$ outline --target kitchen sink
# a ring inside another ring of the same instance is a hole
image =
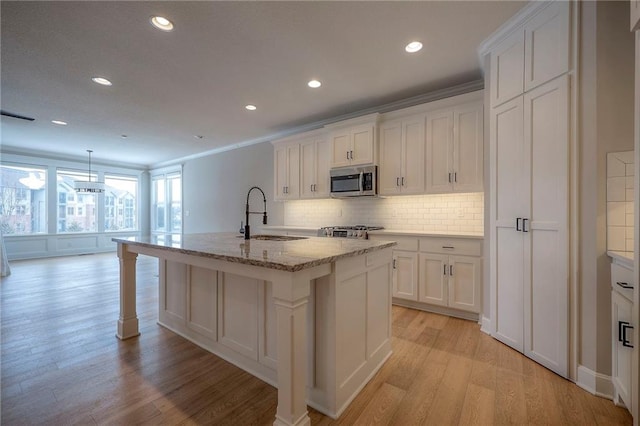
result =
[[[261,240],[274,241],[290,241],[304,239],[308,239],[308,237],[291,236],[275,235],[259,234],[257,235],[253,235],[252,234],[251,239]],[[243,238],[243,236],[238,236],[238,238]]]

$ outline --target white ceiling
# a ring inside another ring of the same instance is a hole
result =
[[[94,159],[150,166],[244,142],[269,139],[288,130],[482,78],[476,51],[478,45],[525,4],[521,2],[502,1],[440,2],[311,2],[122,2],[100,1],[59,2],[1,1],[1,109],[35,118],[33,122],[2,117],[1,140],[5,151],[35,150],[67,157],[83,157],[86,149],[94,149]],[[171,19],[176,26],[173,32],[161,32],[150,25],[149,18],[157,14]],[[414,39],[424,42],[424,49],[413,56],[403,51],[405,44]],[[99,86],[89,79],[93,76],[103,76],[114,82],[112,87]],[[313,77],[323,82],[321,89],[309,89],[306,84]],[[51,124],[54,119],[68,121],[68,127]],[[245,111],[245,104],[257,104],[258,111]]]

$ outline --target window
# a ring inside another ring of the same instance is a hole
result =
[[[105,184],[106,188],[105,195],[105,231],[134,231],[138,229],[138,178],[130,176],[113,176],[105,175]],[[126,208],[115,207],[124,205]]]
[[[97,232],[97,226],[96,204],[98,198],[96,194],[75,194],[74,183],[77,180],[87,180],[87,173],[58,169],[57,174],[58,212],[58,227],[57,232]],[[82,209],[77,211],[74,207],[79,204],[82,205]],[[97,180],[97,176],[93,175],[90,180]],[[70,204],[77,199],[77,203]]]
[[[175,172],[171,173],[152,176],[152,231],[156,233],[182,233],[182,204],[181,200],[182,196],[181,172]],[[125,200],[125,213],[127,208]]]
[[[46,199],[46,168],[17,165],[1,164],[0,169],[0,225],[3,234],[12,235],[42,233],[46,232],[47,214]]]

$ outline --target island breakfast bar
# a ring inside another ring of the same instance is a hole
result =
[[[278,388],[278,401],[275,425],[302,425],[311,423],[306,409],[307,404],[336,419],[391,355],[391,311],[392,247],[396,242],[346,239],[254,236],[250,241],[228,233],[209,233],[120,239],[114,238],[120,263],[120,314],[117,326],[117,338],[128,339],[139,335],[136,308],[136,260],[138,253],[159,258],[159,323],[180,335]]]

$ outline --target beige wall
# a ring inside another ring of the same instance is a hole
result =
[[[578,116],[579,120],[578,145],[580,149],[580,245],[579,249],[580,269],[579,283],[580,299],[579,349],[578,360],[579,364],[593,371],[607,375],[611,373],[610,294],[610,264],[606,252],[606,156],[607,152],[633,150],[633,118],[634,40],[628,29],[629,3],[620,2],[582,2],[580,57],[579,96]]]

